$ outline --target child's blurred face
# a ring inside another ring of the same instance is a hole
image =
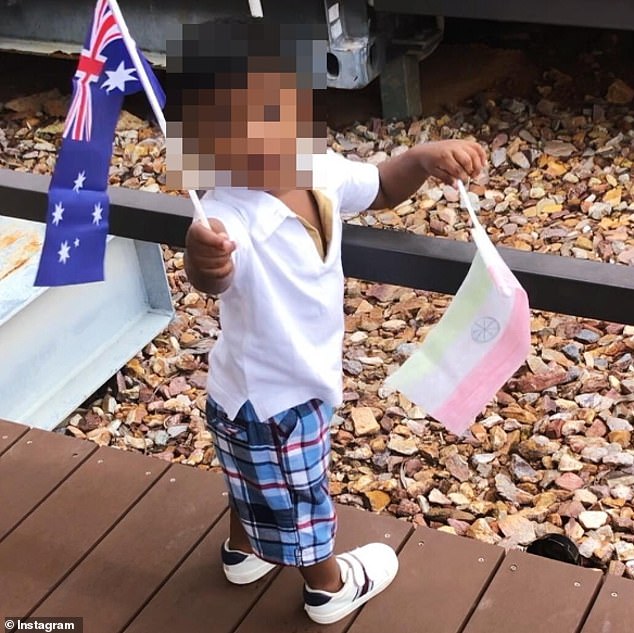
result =
[[[306,167],[306,159],[298,159],[299,154],[323,153],[325,149],[325,125],[320,139],[314,139],[315,131],[313,120],[313,94],[310,88],[298,88],[296,75],[292,73],[268,72],[248,72],[242,87],[235,87],[229,76],[217,82],[215,89],[191,91],[184,99],[182,130],[183,171],[189,171],[186,164],[195,165],[199,175],[197,183],[185,177],[179,185],[189,188],[205,188],[216,185],[265,189],[291,189],[311,187],[310,169]],[[214,183],[207,183],[210,172],[214,172]]]

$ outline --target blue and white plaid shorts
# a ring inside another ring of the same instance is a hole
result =
[[[329,427],[333,409],[319,400],[312,400],[292,408],[264,421],[258,419],[250,402],[244,404],[234,420],[230,420],[220,405],[210,398],[207,402],[207,424],[212,434],[217,456],[222,468],[228,488],[230,503],[239,516],[254,551],[261,558],[274,563],[292,566],[309,566],[327,559],[333,554],[336,525],[336,516],[328,485],[328,469],[330,457],[330,442]]]

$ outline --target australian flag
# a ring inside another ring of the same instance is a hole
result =
[[[109,202],[107,192],[109,169],[115,129],[125,95],[141,91],[142,85],[123,39],[121,30],[107,0],[97,0],[93,21],[73,79],[74,90],[57,161],[48,194],[48,206],[45,241],[35,282],[35,286],[57,286],[104,280],[104,262],[108,223]],[[148,62],[139,51],[143,64],[159,103],[164,106],[165,96]]]

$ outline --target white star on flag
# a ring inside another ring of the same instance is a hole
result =
[[[81,171],[78,175],[74,183],[73,191],[78,193],[81,188],[83,188],[84,183],[86,179],[85,171]]]
[[[137,70],[134,67],[130,68],[125,68],[125,64],[122,60],[115,71],[105,71],[109,78],[102,84],[102,89],[105,89],[108,94],[114,89],[117,89],[124,93],[126,89],[125,85],[127,81],[137,81],[137,78],[131,75]]]
[[[57,226],[59,223],[63,218],[64,208],[61,202],[55,205],[55,210],[53,214],[53,221],[52,219],[53,224]]]
[[[94,205],[94,210],[92,214],[93,220],[93,224],[99,225],[101,220],[102,220],[102,215],[103,209],[100,203],[98,203]]]
[[[70,257],[70,250],[68,242],[64,241],[61,245],[58,252],[59,258],[59,263],[65,264]]]
[[[77,248],[79,246],[80,242],[79,238],[75,238],[74,243],[75,248]]]

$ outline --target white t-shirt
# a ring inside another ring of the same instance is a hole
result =
[[[237,247],[233,254],[235,270],[232,284],[220,297],[221,333],[209,356],[208,393],[233,419],[246,400],[250,400],[259,419],[263,420],[292,407],[315,398],[336,407],[342,402],[342,346],[344,330],[344,280],[341,261],[341,211],[358,212],[368,209],[379,191],[378,169],[374,165],[351,161],[335,153],[314,156],[313,181],[332,202],[333,221],[332,236],[325,259],[321,258],[310,236],[294,212],[277,198],[263,191],[234,188],[217,188],[207,193],[202,200],[206,214],[221,221]]]

